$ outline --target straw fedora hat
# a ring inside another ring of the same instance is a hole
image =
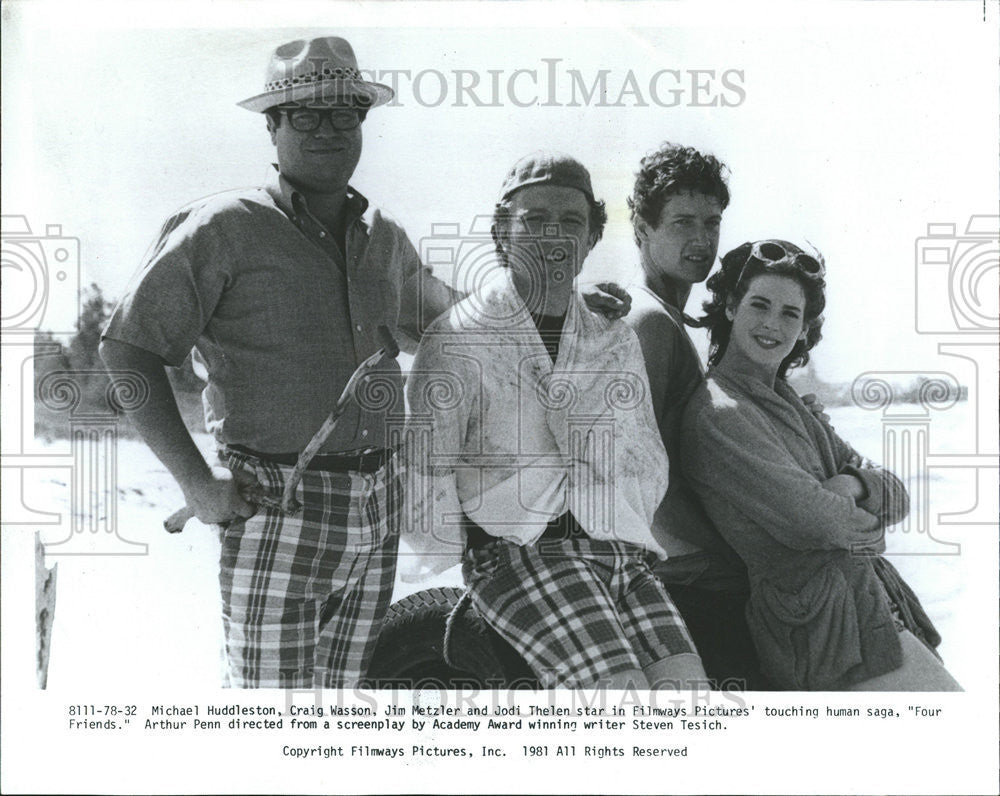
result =
[[[358,104],[369,108],[384,104],[394,97],[392,89],[387,86],[362,79],[353,50],[349,42],[339,37],[328,36],[307,40],[297,40],[279,46],[272,55],[266,71],[264,92],[237,103],[241,107],[260,113],[278,105],[306,100],[314,102],[333,102],[351,98]]]

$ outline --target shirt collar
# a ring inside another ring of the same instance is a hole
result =
[[[277,164],[272,164],[268,172],[265,189],[279,208],[293,219],[304,212],[309,212],[305,196],[297,189],[279,172]],[[362,217],[368,209],[369,203],[365,197],[348,184],[346,198],[346,205],[349,221],[353,221]]]

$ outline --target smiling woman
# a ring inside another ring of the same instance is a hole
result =
[[[810,349],[819,341],[825,300],[824,263],[788,242],[772,240],[742,245],[724,257],[722,269],[707,282],[713,296],[700,323],[711,331],[709,379],[695,393],[685,411],[681,441],[681,464],[719,531],[747,565],[750,584],[747,620],[765,674],[779,689],[940,691],[960,689],[933,651],[940,639],[915,595],[883,557],[885,528],[906,517],[910,505],[904,485],[891,473],[864,460],[822,418],[813,414],[784,379],[789,369],[807,363]]]
[[[784,241],[768,240],[743,245],[725,255],[722,268],[706,283],[714,296],[705,306],[706,315],[699,324],[709,329],[711,344],[708,363],[715,366],[728,356],[728,365],[741,370],[756,371],[765,382],[773,383],[776,377],[784,379],[790,369],[808,364],[810,351],[820,340],[825,306],[825,268],[821,259],[809,255],[793,244]]]

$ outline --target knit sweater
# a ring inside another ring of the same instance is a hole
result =
[[[681,442],[683,467],[719,531],[747,564],[751,591],[747,617],[765,674],[783,689],[834,690],[898,668],[903,660],[885,589],[876,574],[872,558],[884,550],[884,527],[904,519],[910,508],[905,487],[893,474],[864,460],[826,424],[814,417],[787,383],[779,378],[773,388],[761,381],[719,366],[710,371],[708,380],[696,391],[685,412]],[[859,502],[823,488],[822,482],[840,473],[851,473],[862,480],[868,494]]]

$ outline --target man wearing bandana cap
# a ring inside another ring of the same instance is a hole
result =
[[[668,460],[657,430],[639,341],[626,324],[586,312],[573,284],[585,259],[601,237],[606,219],[604,203],[595,200],[588,171],[578,161],[562,153],[538,152],[521,159],[507,174],[494,215],[493,232],[499,268],[473,293],[431,324],[419,347],[407,387],[409,405],[405,539],[418,554],[402,577],[418,581],[461,561],[471,598],[480,615],[524,657],[544,687],[692,687],[706,676],[684,624],[650,566],[664,554],[649,530],[653,515],[666,489]]]

